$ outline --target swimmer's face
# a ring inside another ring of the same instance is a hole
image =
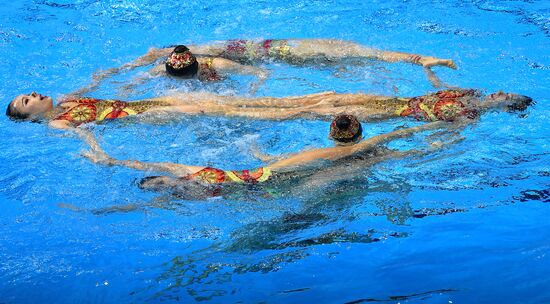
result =
[[[41,95],[35,92],[30,93],[32,94],[23,94],[18,96],[11,102],[9,106],[12,110],[25,116],[32,116],[39,115],[45,113],[49,111],[53,108],[53,101],[51,97]]]
[[[500,91],[495,93],[491,94],[486,97],[486,101],[505,108],[512,111],[523,111],[527,109],[533,102],[532,98],[527,96],[518,94],[511,93],[507,93]]]

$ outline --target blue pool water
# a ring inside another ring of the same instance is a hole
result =
[[[410,303],[550,303],[550,150],[548,139],[550,64],[550,6],[548,1],[294,1],[186,1],[178,4],[167,1],[36,0],[32,1],[3,1],[0,12],[0,99],[6,105],[15,95],[33,90],[56,97],[89,83],[92,72],[129,62],[152,46],[238,38],[336,38],[353,40],[372,47],[425,54],[454,59],[460,69],[434,68],[441,78],[452,85],[495,91],[500,89],[532,96],[538,103],[524,114],[489,113],[459,134],[465,139],[449,148],[425,156],[385,162],[363,170],[346,180],[316,189],[303,188],[272,199],[243,194],[203,201],[183,200],[177,196],[140,190],[135,182],[148,174],[127,169],[96,166],[79,155],[87,147],[74,136],[32,123],[15,123],[2,116],[0,127],[0,303],[98,303],[211,301],[217,303],[354,303],[373,302]],[[246,152],[255,141],[269,153],[286,153],[312,147],[330,146],[326,122],[302,120],[279,122],[186,116],[160,123],[131,124],[124,120],[92,127],[106,151],[120,158],[200,164],[241,169],[261,165]],[[328,90],[382,94],[421,95],[433,89],[418,66],[371,62],[329,67],[296,67],[277,63],[265,64],[273,76],[256,94],[277,96],[300,95]],[[202,85],[196,82],[153,81],[124,99],[138,99],[178,91],[205,90],[222,94],[247,95],[251,77],[233,77],[220,84]],[[93,96],[122,98],[117,88],[140,70],[104,84]],[[367,137],[416,122],[394,120],[377,124],[364,124]],[[421,137],[399,145],[412,145],[424,142]]]

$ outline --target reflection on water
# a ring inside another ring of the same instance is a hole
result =
[[[435,295],[439,295],[456,291],[452,289],[439,289],[441,290],[436,290],[419,293],[409,294],[411,295],[391,296],[387,297],[389,298],[384,299],[368,298],[360,299],[348,302],[345,302],[345,304],[355,304],[369,302],[388,302],[416,300],[423,301],[427,300],[431,298]]]
[[[353,244],[367,244],[408,237],[410,232],[400,231],[399,226],[416,219],[432,216],[440,216],[467,210],[457,208],[437,209],[426,208],[415,210],[408,203],[388,199],[395,196],[396,183],[388,183],[384,181],[372,181],[365,177],[351,177],[352,179],[330,184],[317,193],[316,197],[303,201],[302,210],[291,213],[285,211],[281,216],[244,225],[234,230],[228,239],[185,255],[175,257],[163,267],[165,272],[156,280],[168,287],[155,295],[154,299],[173,299],[183,292],[198,301],[207,300],[230,294],[236,291],[228,289],[229,283],[248,273],[266,273],[277,272],[290,265],[314,255],[320,255],[313,250],[318,246],[334,244],[349,246]],[[352,221],[366,221],[376,217],[383,217],[396,226],[387,230],[378,230],[374,228],[354,230],[347,227]],[[362,198],[380,194],[384,197],[374,201],[378,211],[363,212],[356,214],[353,210],[363,204]],[[337,250],[323,254],[329,259],[339,254]],[[411,295],[411,298],[420,298],[430,293]],[[408,187],[402,187],[403,192]]]

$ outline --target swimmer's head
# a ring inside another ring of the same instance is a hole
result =
[[[183,199],[190,200],[202,200],[222,195],[219,186],[214,184],[205,184],[184,178],[176,178],[164,176],[150,176],[142,179],[138,183],[138,187],[144,190],[153,191],[168,191],[177,196]]]
[[[150,176],[144,178],[138,183],[138,187],[142,189],[147,190],[159,191],[169,189],[176,186],[176,179],[170,177],[164,176]]]
[[[25,120],[34,118],[42,116],[45,113],[53,109],[53,101],[51,97],[41,95],[35,92],[30,93],[32,94],[23,94],[16,97],[12,101],[8,106],[6,111],[6,115],[13,119],[18,120]]]
[[[334,140],[336,145],[349,145],[354,144],[360,141],[362,137],[362,128],[361,124],[358,120],[354,115],[344,114],[340,114],[335,117],[331,124],[329,137]]]
[[[197,74],[198,70],[198,62],[196,58],[185,45],[177,45],[174,49],[170,54],[167,59],[165,65],[167,73],[174,76],[185,78],[192,78]]]
[[[529,106],[533,104],[533,99],[527,96],[518,94],[511,93],[507,93],[501,91],[488,95],[485,99],[485,103],[487,107],[496,108],[503,108],[508,111],[522,111],[526,110]]]

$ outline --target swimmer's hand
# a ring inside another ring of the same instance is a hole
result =
[[[95,72],[92,76],[93,81],[98,82],[110,76],[119,72],[120,70],[120,68],[108,68],[110,69],[99,70]]]
[[[116,162],[116,160],[107,155],[105,152],[99,149],[93,149],[91,150],[82,152],[81,155],[86,158],[92,162],[96,164],[100,164],[108,166],[113,166]]]
[[[426,68],[429,68],[435,66],[445,66],[453,69],[457,69],[456,65],[452,60],[448,59],[441,59],[429,56],[411,55],[411,62],[421,65]]]

